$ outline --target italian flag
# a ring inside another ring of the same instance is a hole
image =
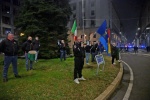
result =
[[[76,20],[75,20],[72,27],[71,31],[74,35],[74,41],[77,40],[77,25]]]

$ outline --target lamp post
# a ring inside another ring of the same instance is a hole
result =
[[[83,30],[82,31],[82,35],[84,36],[84,0],[82,0],[82,26]],[[84,37],[83,38],[83,43],[84,41]]]

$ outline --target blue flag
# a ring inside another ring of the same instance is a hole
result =
[[[107,33],[104,37],[106,41],[107,44],[108,42],[108,35]]]
[[[98,29],[97,32],[98,33],[102,36],[105,32],[107,25],[106,19]]]
[[[102,35],[99,39],[99,40],[105,49],[107,51],[108,51],[108,47],[106,41]]]

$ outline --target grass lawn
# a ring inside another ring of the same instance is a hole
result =
[[[36,63],[34,63],[33,68],[35,68],[35,70],[26,71],[25,66],[25,60],[23,59],[18,59],[18,68],[19,74],[23,77],[18,79],[14,77],[12,70],[12,66],[10,66],[8,74],[8,82],[4,83],[2,81],[2,74],[3,66],[4,65],[0,64],[0,74],[1,72],[0,79],[0,100],[36,100],[87,100],[92,100],[105,90],[108,85],[112,82],[117,75],[119,71],[119,66],[118,62],[115,67],[111,67],[111,58],[107,56],[108,57],[104,56],[106,62],[105,69],[102,73],[100,70],[99,75],[94,75],[96,74],[97,66],[96,62],[94,63],[90,63],[90,65],[85,65],[83,69],[83,76],[88,80],[84,81],[80,81],[80,84],[78,84],[74,83],[73,78],[74,62],[73,58],[69,58],[65,61],[60,62],[60,59],[53,59],[47,60],[41,59]],[[2,55],[0,58],[0,62],[3,60]],[[100,65],[100,68],[102,68],[102,65]]]

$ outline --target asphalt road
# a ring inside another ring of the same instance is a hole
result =
[[[123,64],[124,70],[123,78],[121,83],[117,90],[112,96],[109,100],[121,100],[125,99],[126,100],[124,97],[127,91],[129,84],[129,83],[134,85],[132,86],[131,91],[131,92],[128,100],[150,100],[150,59],[150,53],[148,54],[143,50],[139,50],[139,53],[137,54],[135,54],[132,52],[125,53],[121,54],[122,60],[127,63],[132,70],[133,72],[133,81],[130,81],[130,78],[131,74],[129,69],[127,65],[125,64]],[[147,56],[145,55],[149,55],[149,56]]]

